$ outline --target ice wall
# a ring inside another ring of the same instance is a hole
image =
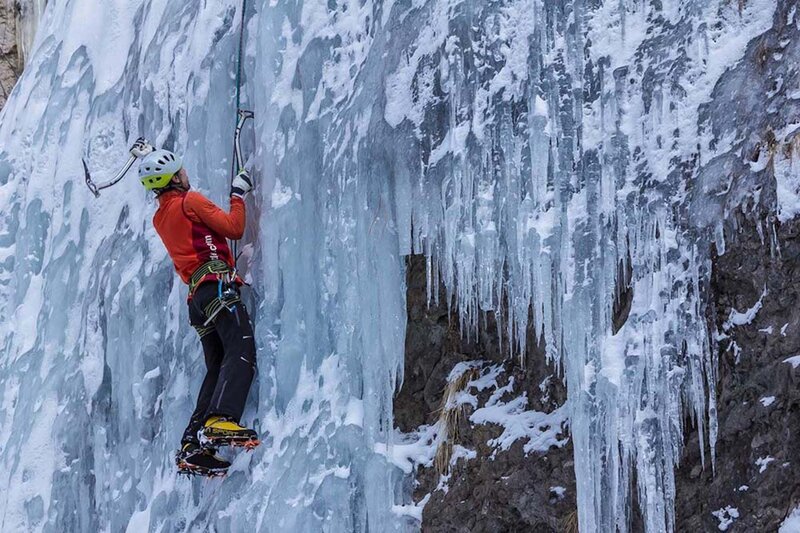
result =
[[[554,2],[529,0],[492,3],[456,2],[425,3],[399,35],[414,33],[408,45],[391,46],[404,51],[387,78],[385,120],[397,130],[405,130],[394,168],[399,199],[398,219],[413,238],[409,246],[429,257],[431,279],[444,283],[450,301],[457,304],[464,329],[475,331],[480,310],[494,310],[504,324],[511,353],[527,342],[543,339],[549,357],[563,370],[568,387],[576,462],[580,524],[583,531],[628,531],[632,510],[631,486],[635,484],[647,531],[673,530],[674,468],[680,456],[685,412],[700,428],[711,469],[716,435],[714,350],[706,328],[704,294],[708,285],[711,240],[724,252],[722,195],[716,193],[725,169],[708,170],[703,181],[696,178],[717,155],[740,151],[735,134],[716,135],[703,112],[722,73],[738,63],[750,41],[772,27],[775,2],[747,2],[738,6],[723,2]],[[630,313],[620,331],[615,331],[613,313],[627,286],[633,288]]]
[[[628,530],[634,476],[648,532],[673,529],[674,466],[680,455],[684,411],[707,430],[710,469],[715,439],[713,350],[704,325],[710,242],[723,246],[718,203],[694,192],[696,176],[716,156],[736,149],[735,139],[705,127],[703,109],[722,74],[740,60],[749,41],[771,27],[776,2],[525,0],[338,0],[253,2],[247,12],[245,102],[256,112],[255,133],[246,139],[259,185],[250,206],[245,259],[258,338],[260,371],[244,419],[272,436],[256,453],[239,457],[225,481],[176,480],[171,460],[202,375],[199,344],[186,322],[185,293],[148,221],[155,207],[133,177],[95,201],[83,187],[80,159],[85,155],[97,176],[113,173],[138,134],[183,154],[195,185],[218,202],[225,198],[233,123],[234,59],[241,5],[237,1],[176,3],[163,0],[70,0],[47,5],[25,75],[0,119],[0,308],[4,317],[0,331],[0,485],[14,488],[0,504],[0,530],[192,530],[213,525],[218,531],[385,531],[419,526],[403,513],[407,481],[380,453],[390,441],[392,395],[401,377],[405,320],[403,256],[414,252],[428,256],[432,298],[441,282],[467,334],[474,334],[481,310],[497,312],[511,357],[527,342],[541,341],[567,381],[576,461],[580,523],[582,531]],[[629,285],[634,289],[629,318],[618,332],[614,327],[614,299]]]
[[[195,186],[220,202],[227,194],[234,112],[233,74],[241,4],[237,2],[189,3],[80,0],[48,4],[40,29],[35,53],[3,115],[0,137],[0,196],[2,204],[2,357],[0,361],[1,480],[0,531],[123,531],[199,529],[281,531],[388,531],[405,523],[391,512],[398,478],[375,447],[391,427],[391,396],[402,358],[404,324],[403,263],[388,218],[378,221],[360,202],[381,200],[382,188],[353,188],[327,204],[325,177],[318,173],[322,144],[276,174],[262,171],[274,158],[268,138],[274,128],[267,59],[276,56],[270,24],[294,13],[288,6],[255,5],[248,15],[246,100],[258,112],[257,135],[248,130],[245,140],[260,185],[251,203],[246,262],[258,335],[260,372],[245,419],[270,437],[256,453],[240,455],[225,481],[177,480],[172,459],[204,371],[198,340],[186,321],[185,294],[149,221],[155,207],[133,176],[95,201],[81,183],[81,157],[86,156],[97,180],[110,175],[125,161],[127,145],[140,134],[182,153]]]

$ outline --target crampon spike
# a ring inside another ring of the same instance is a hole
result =
[[[188,463],[183,463],[178,466],[178,476],[195,477],[201,477],[212,478],[225,477],[227,474],[227,469],[219,470],[210,470],[193,466]]]

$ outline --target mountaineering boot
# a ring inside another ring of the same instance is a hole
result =
[[[231,463],[216,455],[214,448],[203,448],[197,444],[189,442],[184,444],[182,448],[176,455],[176,463],[179,473],[194,475],[201,475],[209,477],[224,476]]]
[[[240,446],[250,449],[254,448],[260,444],[256,431],[240,426],[233,418],[218,416],[211,416],[206,421],[203,428],[199,433],[200,441],[205,445],[219,445]]]

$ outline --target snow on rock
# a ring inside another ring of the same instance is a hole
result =
[[[392,512],[399,516],[408,516],[413,518],[418,522],[422,522],[422,514],[425,506],[430,498],[430,494],[428,494],[419,502],[415,504],[397,505],[392,505]]]
[[[796,355],[788,358],[784,360],[784,364],[785,363],[791,364],[793,369],[798,367],[799,365],[800,367],[800,355]]]
[[[527,439],[524,448],[525,453],[538,452],[545,452],[552,446],[561,447],[568,441],[562,436],[566,419],[566,408],[560,408],[550,413],[543,413],[525,409],[529,400],[524,394],[506,403],[496,400],[490,401],[487,405],[476,410],[470,417],[470,421],[477,424],[493,423],[503,427],[503,433],[497,438],[490,441],[491,445],[506,451],[516,440]]]
[[[436,426],[432,426],[423,426],[411,433],[395,433],[392,444],[380,443],[375,445],[376,453],[384,454],[391,462],[406,473],[411,473],[417,466],[432,466],[438,445]]]
[[[767,456],[765,457],[760,457],[755,461],[755,465],[759,467],[759,473],[763,473],[766,471],[767,467],[771,462],[775,461],[775,458],[771,456]]]
[[[756,301],[752,307],[743,312],[740,312],[734,309],[731,310],[729,317],[724,326],[724,329],[729,329],[734,326],[740,326],[749,324],[753,321],[763,305],[763,298],[768,295],[766,287],[765,287],[760,298]]]
[[[730,506],[725,506],[727,507],[711,512],[719,521],[718,529],[721,531],[727,531],[728,529],[735,521],[740,516],[737,508]]]
[[[457,403],[471,405],[474,409],[469,418],[470,422],[477,424],[496,424],[503,428],[502,434],[488,443],[499,450],[506,450],[516,441],[522,439],[526,441],[523,448],[525,453],[545,452],[552,446],[561,447],[568,441],[564,435],[567,421],[567,410],[564,406],[549,413],[545,413],[527,409],[528,399],[525,393],[513,397],[515,380],[513,376],[508,376],[508,382],[503,386],[498,385],[498,378],[503,370],[501,365],[492,365],[485,368],[473,379],[468,382],[463,391],[458,397]],[[450,379],[460,376],[468,369],[480,367],[476,362],[458,363],[450,375]],[[483,391],[491,392],[485,404],[480,404],[476,395]]]
[[[555,495],[558,499],[562,499],[566,493],[566,488],[559,486],[552,486],[554,487],[550,487],[550,489],[551,493]]]
[[[785,222],[794,218],[800,213],[800,167],[797,163],[797,151],[793,148],[788,154],[780,153],[775,156],[772,162],[774,170],[777,188],[778,217],[781,222]]]

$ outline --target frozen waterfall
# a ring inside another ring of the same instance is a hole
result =
[[[778,0],[496,0],[250,0],[245,27],[245,103],[257,116],[244,138],[257,184],[249,209],[243,260],[259,350],[259,372],[244,418],[270,437],[254,454],[238,456],[225,481],[177,480],[172,460],[203,373],[199,342],[188,324],[185,292],[150,222],[155,205],[132,175],[96,200],[83,185],[82,156],[97,176],[113,174],[127,156],[126,148],[139,135],[182,154],[195,187],[219,203],[226,199],[235,114],[234,81],[241,1],[66,0],[46,3],[24,73],[0,117],[0,483],[0,531],[188,531],[212,527],[217,531],[399,531],[419,529],[419,521],[402,511],[410,501],[409,480],[390,461],[393,395],[402,381],[405,326],[405,256],[416,252],[427,257],[431,299],[442,285],[466,335],[476,334],[481,312],[495,311],[510,358],[530,342],[541,342],[567,383],[581,531],[628,531],[635,489],[648,532],[673,531],[674,468],[680,457],[686,415],[703,430],[707,467],[714,468],[716,348],[705,321],[711,242],[724,251],[724,227],[712,177],[698,186],[699,172],[718,156],[739,149],[735,134],[712,126],[707,107],[722,76],[740,60],[751,40],[770,29]]]

